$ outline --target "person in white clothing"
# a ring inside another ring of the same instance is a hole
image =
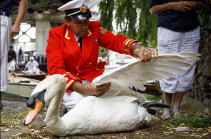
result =
[[[30,61],[28,61],[24,69],[24,73],[26,74],[30,74],[28,75],[33,74],[38,74],[36,75],[40,74],[40,71],[38,67],[40,65],[37,63],[38,62],[34,60],[34,57],[30,57]],[[27,68],[27,72],[26,70]]]
[[[1,35],[0,36],[1,40],[0,47],[1,50],[0,57],[1,55],[0,60],[1,64],[0,65],[0,76],[1,80],[0,91],[0,109],[3,107],[2,102],[2,92],[7,90],[8,88],[8,64],[8,52],[10,36],[12,36],[13,37],[18,35],[20,30],[20,25],[23,19],[27,9],[27,0],[0,0],[0,31]],[[18,11],[15,21],[13,25],[12,24],[10,17],[11,13],[13,9],[13,6],[15,2],[19,2]]]

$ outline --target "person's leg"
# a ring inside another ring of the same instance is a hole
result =
[[[170,118],[171,116],[171,112],[170,107],[171,109],[171,103],[173,94],[171,93],[169,93],[163,92],[164,97],[164,101],[167,106],[169,106],[169,108],[165,108],[164,111],[164,112],[161,117],[163,120],[166,120]]]
[[[0,91],[0,102],[1,108],[3,107],[2,102],[2,91],[4,91],[8,89],[8,69],[7,65],[8,61],[8,56],[9,40],[9,36],[10,38],[9,34],[11,26],[12,25],[11,22],[10,18],[5,16],[0,16],[1,20],[0,26],[1,30],[0,28],[1,36],[0,40],[1,38],[0,42],[1,41],[0,45],[1,49],[0,60],[1,64],[0,62],[0,76],[1,80]]]
[[[192,67],[182,67],[184,71],[178,77],[178,82],[176,90],[176,93],[174,97],[174,104],[173,108],[174,110],[173,112],[175,116],[181,116],[180,111],[180,105],[182,101],[185,90],[186,91],[192,88],[195,71],[196,63],[191,62],[189,63],[193,65]],[[200,27],[198,27],[193,30],[188,32],[183,32],[182,35],[183,36],[181,40],[182,40],[182,42],[180,46],[179,51],[181,53],[198,53],[199,44],[200,38]]]
[[[164,101],[167,106],[171,107],[171,104],[173,93],[168,93],[164,92]]]
[[[65,108],[66,110],[67,108],[66,112],[67,112],[71,109],[75,107],[77,103],[79,103],[82,99],[86,97],[86,96],[75,91],[71,92],[73,93],[67,93],[66,91],[63,97],[63,102],[62,102]],[[83,84],[91,83],[89,81],[85,80],[83,80],[82,83]]]
[[[29,70],[25,71],[25,74],[30,75],[34,74],[33,73],[33,71],[32,70]]]
[[[18,64],[20,64],[20,54],[18,57]]]
[[[179,115],[180,113],[180,104],[181,104],[184,93],[185,92],[176,92],[174,96],[174,106],[173,107],[174,111],[174,115]]]
[[[77,92],[74,91],[70,93],[65,92],[64,96],[63,97],[63,102],[62,102],[64,106],[67,110],[68,111],[76,106],[77,103],[81,101],[84,97],[87,97]]]
[[[0,109],[4,108],[3,107],[2,100],[2,92],[0,90]]]
[[[158,35],[157,33],[158,39],[158,53],[159,55],[163,54],[167,54],[178,53],[178,51],[181,41],[181,33],[172,31],[165,28],[159,27],[158,30]],[[177,92],[175,91],[177,86],[177,75],[176,75],[172,77],[171,77],[161,80],[160,81],[160,85],[161,89],[164,93],[163,92],[164,98],[164,100],[165,104],[169,106],[169,109],[165,108],[164,111],[163,115],[160,117],[164,120],[165,120],[171,117],[171,109],[170,111],[171,105],[171,104],[173,93]]]

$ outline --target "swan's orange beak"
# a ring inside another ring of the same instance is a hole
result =
[[[31,107],[29,112],[25,119],[24,118],[23,124],[26,125],[30,124],[40,111],[43,107],[44,105],[40,100],[36,99],[35,102],[36,103],[35,108]]]

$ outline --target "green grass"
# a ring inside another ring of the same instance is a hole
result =
[[[211,126],[211,118],[207,116],[204,116],[200,114],[197,114],[193,115],[189,113],[185,114],[184,113],[183,117],[179,118],[180,117],[173,117],[169,120],[167,120],[164,124],[167,126],[179,127],[180,126],[186,126],[194,128],[205,128]]]
[[[2,112],[1,115],[1,121],[5,123],[11,123],[13,119],[13,117],[7,112]]]

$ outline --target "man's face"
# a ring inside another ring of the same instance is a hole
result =
[[[66,22],[68,26],[70,26],[71,29],[74,34],[80,38],[81,38],[85,37],[88,31],[89,23],[89,19],[79,20],[77,20],[73,18],[69,18],[67,19],[66,17]]]

